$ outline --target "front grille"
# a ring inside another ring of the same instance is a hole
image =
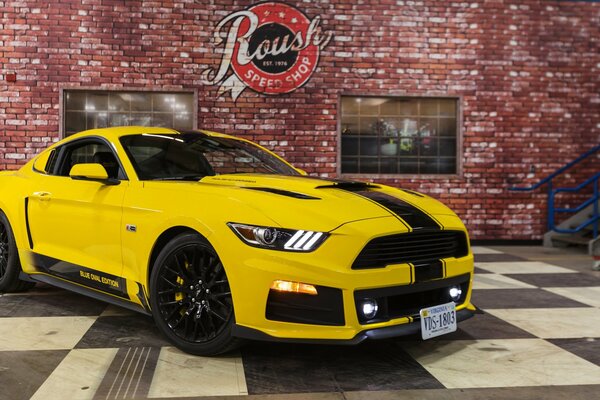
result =
[[[469,288],[470,275],[466,274],[450,278],[410,285],[373,289],[360,290],[355,291],[354,295],[358,318],[361,324],[384,322],[392,319],[404,317],[412,317],[419,320],[419,311],[424,308],[447,303],[452,301],[449,295],[449,288],[453,286],[459,285],[463,291],[461,297],[456,303],[457,307],[465,302]],[[366,299],[373,299],[377,301],[379,309],[375,317],[368,321],[363,315],[361,311],[361,304]]]
[[[382,268],[394,264],[412,263],[416,265],[430,263],[436,260],[451,257],[462,257],[468,255],[468,247],[465,232],[456,231],[422,230],[408,233],[386,236],[373,239],[362,250],[352,265],[352,269]]]

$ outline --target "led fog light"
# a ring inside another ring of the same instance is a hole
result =
[[[461,290],[460,286],[451,286],[449,290],[449,294],[451,299],[456,302],[457,301],[461,298],[462,292],[462,288]]]
[[[378,304],[376,300],[372,299],[366,299],[362,301],[361,308],[363,316],[367,319],[373,319],[376,315],[378,311]]]

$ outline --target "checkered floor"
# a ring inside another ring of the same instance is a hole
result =
[[[151,319],[74,294],[42,285],[26,294],[0,296],[0,399],[89,399],[168,398],[260,394],[304,393],[300,398],[309,398],[308,393],[344,393],[343,398],[371,398],[375,391],[420,391],[427,394],[429,389],[445,389],[544,387],[560,385],[583,388],[600,396],[600,277],[544,262],[534,261],[483,247],[477,247],[473,302],[481,311],[476,317],[460,324],[458,332],[424,342],[415,337],[368,343],[355,347],[254,343],[231,355],[215,358],[189,356],[173,348],[159,335]]]

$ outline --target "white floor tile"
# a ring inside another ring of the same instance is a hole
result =
[[[244,395],[248,394],[241,357],[237,354],[228,356],[212,357],[200,357],[186,354],[172,347],[164,347],[161,351],[150,389],[148,397],[153,398],[158,397],[211,396]]]
[[[511,262],[476,262],[475,264],[478,268],[495,273],[502,274],[512,274],[543,273],[575,273],[575,271],[565,268],[537,261],[516,261]]]
[[[573,338],[600,337],[600,309],[596,308],[540,308],[536,309],[486,309],[486,312],[514,325],[533,334],[538,337],[547,339],[556,338]]]
[[[64,399],[83,400],[92,399],[104,377],[118,349],[75,349],[70,352],[32,397],[32,400],[60,400]]]
[[[471,247],[473,254],[503,254],[501,251],[495,250],[487,247],[477,246],[473,246]]]
[[[579,302],[585,304],[595,307],[600,307],[600,287],[571,287],[545,288],[543,289],[574,300]]]
[[[47,350],[72,349],[79,341],[95,321],[97,317],[37,317],[35,318],[25,317],[13,318],[0,318],[0,351],[41,350]]]
[[[499,340],[421,342],[405,349],[437,379],[448,388],[506,387],[525,386],[600,384],[600,367],[541,339],[505,339]]]
[[[536,287],[508,277],[498,274],[486,274],[476,273],[474,276],[474,280],[473,289],[509,289],[532,288]]]

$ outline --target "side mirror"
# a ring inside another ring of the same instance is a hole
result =
[[[117,185],[121,182],[117,179],[109,178],[108,174],[104,166],[98,163],[80,163],[82,164],[77,164],[72,167],[69,176],[74,180],[80,180],[93,181],[101,183],[108,185]]]
[[[298,171],[301,175],[306,176],[309,174],[304,170],[299,168],[295,168],[297,172]]]

